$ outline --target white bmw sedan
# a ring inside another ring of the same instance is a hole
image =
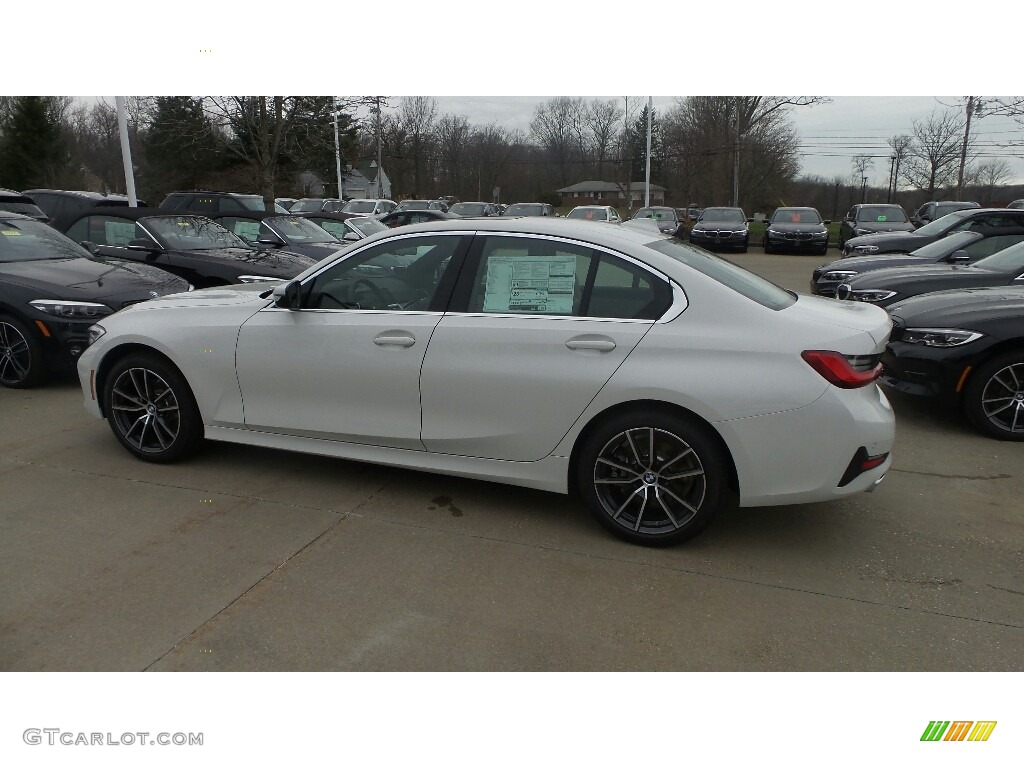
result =
[[[194,453],[204,438],[313,453],[508,483],[562,493],[577,492],[591,513],[611,532],[638,544],[660,545],[681,541],[703,530],[731,489],[743,507],[825,501],[872,489],[891,465],[894,413],[875,382],[891,324],[885,311],[872,305],[793,294],[702,250],[658,233],[552,218],[446,220],[380,233],[311,268],[289,283],[238,285],[158,298],[124,309],[91,328],[92,343],[77,364],[87,409],[108,422],[117,440],[137,458],[166,463]]]

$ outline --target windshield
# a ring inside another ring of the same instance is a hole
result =
[[[505,215],[510,216],[538,216],[543,215],[544,204],[513,204],[506,210]]]
[[[975,267],[983,269],[1020,273],[1024,268],[1024,243],[1018,243],[985,258],[979,260],[974,263]]]
[[[403,210],[426,210],[430,208],[430,202],[423,200],[405,200],[397,206]]]
[[[671,209],[655,208],[640,208],[632,218],[637,219],[648,218],[657,219],[676,220],[677,217],[675,211]]]
[[[55,259],[90,257],[89,253],[76,243],[47,224],[32,220],[19,220],[5,219],[0,221],[0,263]]]
[[[365,214],[369,213],[373,213],[376,207],[376,202],[372,200],[352,200],[343,207],[342,212],[347,213],[361,213]]]
[[[958,250],[962,249],[978,240],[982,239],[982,235],[976,232],[965,231],[955,233],[912,251],[910,255],[933,260],[939,260]]]
[[[804,209],[777,209],[772,217],[771,222],[782,224],[787,223],[810,224],[821,224],[822,220],[817,211]]]
[[[718,222],[741,223],[745,223],[746,219],[742,210],[735,208],[706,208],[700,216],[700,222],[713,221]]]
[[[728,261],[701,249],[693,247],[674,238],[667,238],[646,243],[647,247],[669,256],[702,273],[742,295],[764,306],[774,310],[780,310],[792,305],[796,300],[794,295],[774,284]]]
[[[908,222],[908,218],[902,208],[898,206],[883,205],[879,206],[862,207],[858,209],[857,218],[857,222],[876,222],[880,223],[893,222],[903,223]]]
[[[45,220],[47,217],[39,207],[32,203],[10,202],[0,202],[0,210],[4,210],[17,213],[21,213],[26,215]]]
[[[313,212],[318,212],[322,210],[324,201],[323,199],[303,199],[296,202],[291,206],[290,213]]]
[[[180,215],[173,216],[148,217],[139,220],[148,230],[156,234],[169,248],[188,251],[230,247],[251,248],[242,239],[216,222],[201,216]]]
[[[950,229],[971,213],[970,209],[951,213],[936,219],[926,225],[915,230],[915,234],[927,236],[940,236]]]
[[[347,221],[348,224],[359,232],[365,237],[367,237],[378,232],[387,231],[389,227],[376,219],[368,218],[352,218]]]
[[[322,227],[302,217],[282,217],[266,218],[264,224],[272,228],[288,242],[300,244],[313,243],[334,243],[338,240]]]

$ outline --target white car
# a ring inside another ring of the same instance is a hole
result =
[[[589,205],[587,206],[578,206],[574,208],[568,213],[566,217],[572,219],[578,219],[607,222],[621,223],[622,219],[615,208],[610,206],[603,206]]]
[[[894,433],[894,413],[875,382],[891,325],[886,311],[872,305],[793,294],[681,240],[643,231],[560,218],[444,220],[380,233],[278,285],[240,285],[157,298],[120,311],[91,328],[91,342],[77,367],[89,413],[107,420],[120,444],[140,459],[169,462],[195,452],[203,438],[286,449],[477,478],[563,493],[575,490],[600,523],[628,541],[658,545],[689,538],[709,523],[730,488],[745,507],[831,500],[874,488],[890,465]]]
[[[368,216],[382,216],[396,209],[397,205],[394,201],[383,199],[352,199],[343,206],[340,211],[341,213]]]

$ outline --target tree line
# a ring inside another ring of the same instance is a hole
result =
[[[665,188],[669,205],[740,205],[749,212],[767,211],[779,205],[807,204],[834,216],[856,201],[903,203],[967,194],[985,204],[997,201],[1010,174],[1006,161],[987,155],[970,134],[970,122],[991,114],[1021,115],[1020,100],[987,101],[969,96],[913,123],[910,132],[891,137],[889,157],[862,155],[852,158],[850,176],[827,179],[800,174],[800,138],[792,120],[793,111],[828,101],[821,97],[679,97],[662,114],[638,97],[599,99],[553,97],[534,107],[528,129],[473,123],[464,115],[440,112],[433,97],[206,97],[130,97],[126,103],[138,195],[153,202],[178,189],[218,189],[261,194],[265,198],[309,195],[308,179],[322,180],[328,195],[336,195],[334,117],[337,113],[342,164],[381,157],[395,198],[452,195],[463,200],[534,200],[559,204],[558,189],[586,180],[613,182],[621,186],[643,180],[647,164],[647,124],[651,119],[650,180]],[[115,108],[105,101],[90,103],[68,97],[0,97],[0,186],[16,189],[47,187],[123,192],[125,187]],[[889,172],[890,188],[867,187],[866,178]]]

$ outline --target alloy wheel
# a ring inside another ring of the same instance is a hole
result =
[[[132,367],[123,371],[115,381],[111,390],[110,408],[114,422],[123,439],[140,452],[157,454],[165,451],[176,441],[181,425],[181,414],[178,400],[172,388],[160,375],[146,368]]]
[[[985,417],[994,425],[1010,433],[1024,433],[1024,362],[1009,364],[995,372],[987,381],[981,395],[981,404]]]
[[[18,328],[7,322],[0,321],[0,381],[5,385],[17,385],[24,381],[29,375],[31,367],[31,350],[28,341]]]
[[[704,467],[694,449],[683,439],[668,431],[652,427],[642,427],[625,430],[611,438],[600,451],[594,465],[593,483],[597,498],[610,519],[628,531],[655,536],[680,530],[695,518],[703,503],[707,485]]]

